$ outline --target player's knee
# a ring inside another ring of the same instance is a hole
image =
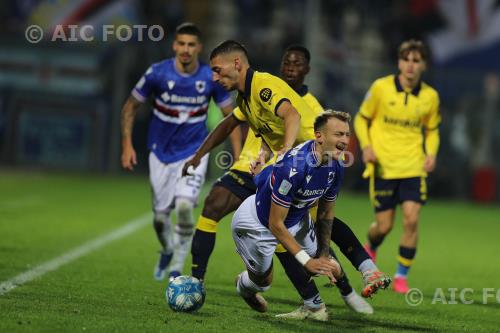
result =
[[[403,228],[406,233],[416,233],[418,228],[418,219],[415,217],[405,217],[403,221]]]
[[[414,210],[403,210],[403,223],[404,227],[412,228],[416,228],[416,227],[418,223],[418,218],[419,216],[418,211]]]
[[[385,235],[386,235],[392,230],[393,226],[393,224],[391,223],[377,223],[377,228],[380,234]]]
[[[175,205],[178,219],[178,223],[184,224],[188,223],[193,224],[192,219],[192,212],[194,205],[192,201],[188,199],[184,198],[177,198],[175,202]]]
[[[165,225],[169,226],[168,225],[169,214],[165,212],[154,212],[153,223],[154,228],[158,231],[162,231],[163,230]]]

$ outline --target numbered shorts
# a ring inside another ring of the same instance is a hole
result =
[[[202,186],[204,182],[208,163],[208,154],[202,158],[199,166],[194,170],[194,174],[185,177],[181,177],[182,173],[182,169],[185,163],[193,157],[191,156],[183,160],[177,161],[173,163],[165,164],[158,159],[152,151],[149,155],[150,181],[152,189],[153,203],[153,209],[155,212],[168,213],[173,206],[175,198],[180,197],[186,198],[196,203]]]
[[[237,251],[245,263],[248,270],[258,275],[263,275],[271,268],[274,253],[278,242],[269,229],[260,223],[257,216],[254,194],[244,201],[236,211],[232,220],[232,235],[236,245]],[[313,223],[310,218],[304,218],[301,222],[287,229],[294,237],[304,250],[312,257],[316,256],[317,248],[317,241]]]
[[[378,212],[384,211],[389,209],[393,209],[399,204],[405,201],[413,201],[424,205],[427,200],[427,185],[425,177],[412,177],[414,178],[392,179],[385,179],[375,178],[375,197],[379,204],[379,206],[375,207],[375,211]]]

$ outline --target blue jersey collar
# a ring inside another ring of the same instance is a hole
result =
[[[172,63],[174,71],[179,75],[179,76],[188,78],[196,75],[199,71],[201,67],[201,64],[198,60],[197,62],[197,66],[195,70],[191,73],[184,73],[180,72],[176,66],[176,59],[177,58],[173,57],[173,61]]]

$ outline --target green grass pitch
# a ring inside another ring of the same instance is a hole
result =
[[[332,315],[328,323],[285,321],[274,319],[275,314],[292,311],[300,304],[298,296],[276,260],[274,284],[265,295],[270,304],[269,312],[264,314],[255,313],[235,293],[233,282],[236,275],[243,270],[242,261],[235,252],[230,233],[230,217],[226,218],[219,226],[217,242],[206,279],[207,299],[201,310],[193,314],[174,313],[167,307],[164,295],[166,284],[155,282],[151,276],[159,248],[150,223],[131,234],[108,244],[57,269],[24,284],[0,296],[0,332],[293,332],[500,332],[500,267],[498,257],[500,229],[500,207],[473,205],[468,203],[439,201],[431,199],[422,212],[420,230],[420,245],[415,263],[410,273],[410,286],[419,288],[423,294],[423,302],[417,306],[409,306],[403,296],[388,290],[379,292],[371,301],[376,313],[370,316],[357,315],[345,307],[336,289],[323,288],[326,278],[316,278],[321,293]],[[87,242],[116,229],[150,210],[150,195],[147,177],[127,175],[115,177],[67,174],[63,175],[50,175],[39,173],[25,173],[0,170],[0,283],[61,255]],[[337,204],[337,214],[349,224],[363,243],[369,222],[373,219],[367,196],[343,192]],[[379,267],[390,274],[394,274],[401,222],[395,228],[379,251]],[[353,285],[359,292],[361,285],[360,276],[341,255],[340,258]]]

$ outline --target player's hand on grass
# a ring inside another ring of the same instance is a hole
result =
[[[132,171],[133,170],[135,165],[137,165],[137,160],[136,153],[133,147],[131,146],[125,146],[123,149],[121,157],[121,162],[122,166],[124,169]]]
[[[304,267],[311,273],[314,274],[324,275],[327,276],[332,284],[336,283],[337,281],[333,273],[338,270],[338,263],[332,262],[329,258],[325,257],[321,257],[319,258],[313,258],[308,261],[307,262]]]
[[[377,160],[375,153],[372,147],[371,146],[367,146],[363,149],[362,153],[363,157],[363,162],[366,164],[372,162],[376,162]]]
[[[436,160],[435,156],[426,156],[424,163],[424,168],[425,172],[430,172],[434,171],[436,164]]]
[[[200,158],[198,158],[195,154],[195,156],[184,164],[182,171],[182,177],[188,176],[193,174],[193,170],[200,164]]]

